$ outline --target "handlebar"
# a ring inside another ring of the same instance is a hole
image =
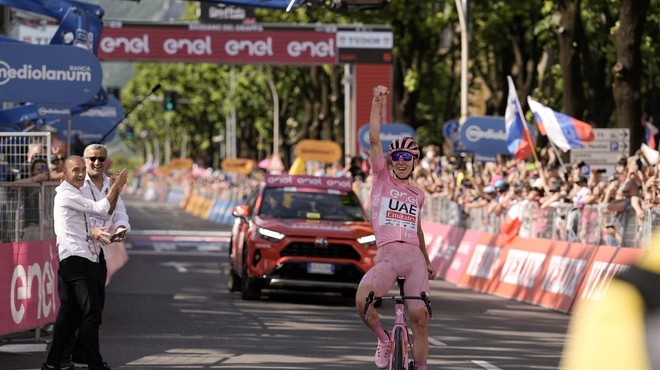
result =
[[[430,318],[433,317],[431,308],[430,299],[426,292],[422,291],[419,296],[404,296],[400,295],[394,296],[384,296],[376,297],[375,292],[371,291],[366,298],[366,302],[363,314],[362,316],[366,318],[369,307],[375,302],[386,300],[393,300],[398,303],[402,303],[406,300],[421,300],[424,302]]]

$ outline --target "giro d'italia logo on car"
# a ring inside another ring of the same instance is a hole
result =
[[[86,82],[92,82],[92,72],[90,66],[80,65],[70,65],[68,69],[60,69],[50,68],[45,65],[35,65],[26,63],[17,68],[12,67],[10,64],[0,59],[0,86],[8,83],[14,80],[37,81]]]

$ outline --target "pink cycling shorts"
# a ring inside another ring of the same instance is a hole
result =
[[[401,242],[391,242],[378,248],[376,263],[361,279],[360,286],[367,285],[372,285],[376,288],[375,295],[380,296],[385,295],[395,284],[398,276],[405,276],[404,293],[407,296],[419,296],[423,291],[430,295],[428,275],[427,271],[425,258],[418,246]],[[409,310],[424,306],[424,302],[420,300],[408,300],[406,303]],[[398,295],[398,286],[396,286],[397,290]]]

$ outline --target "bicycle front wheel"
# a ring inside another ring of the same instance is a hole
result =
[[[404,357],[405,353],[404,342],[404,334],[402,328],[396,328],[393,334],[394,342],[394,350],[392,360],[392,370],[406,370],[405,365],[405,361]]]

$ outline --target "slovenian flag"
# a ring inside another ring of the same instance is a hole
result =
[[[655,135],[657,135],[659,131],[657,127],[656,127],[651,123],[644,119],[642,119],[642,126],[644,127],[645,133],[646,144],[652,149],[656,149],[656,144]]]
[[[528,101],[530,109],[533,113],[539,127],[539,131],[544,135],[560,149],[565,152],[571,149],[580,148],[586,143],[594,140],[595,136],[591,125],[562,113],[555,111],[548,107],[528,97]]]
[[[509,152],[517,159],[524,160],[530,155],[535,145],[534,138],[522,113],[521,105],[518,98],[514,83],[511,77],[507,76],[509,91],[507,105],[505,113],[505,124],[507,136],[507,147]]]

